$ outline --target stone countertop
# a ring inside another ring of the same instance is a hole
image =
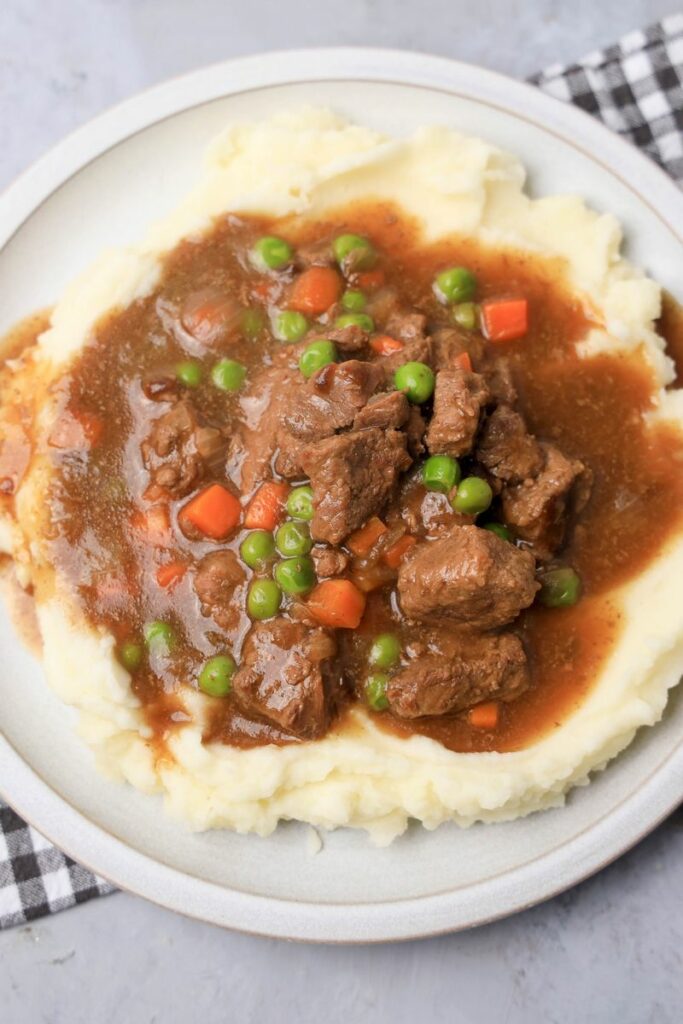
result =
[[[528,1024],[678,1024],[683,1010],[683,811],[678,812],[635,849],[592,879],[542,906],[471,932],[400,945],[341,947],[304,946],[235,934],[183,918],[127,894],[117,894],[0,935],[0,1019],[8,1024],[120,1024],[290,1020],[302,1024],[366,1021]],[[167,77],[228,57],[266,50],[318,45],[371,45],[412,49],[451,56],[523,77],[551,63],[573,59],[673,10],[671,0],[574,0],[483,0],[478,5],[456,0],[330,0],[316,9],[308,0],[259,0],[245,5],[216,0],[0,0],[0,122],[3,127],[0,187],[63,135],[113,103]]]

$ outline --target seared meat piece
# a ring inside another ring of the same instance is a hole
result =
[[[387,689],[390,708],[397,716],[408,719],[451,714],[487,700],[511,701],[528,688],[529,676],[526,655],[519,639],[515,634],[505,633],[500,635],[465,634],[449,643],[446,650],[421,656],[391,677]]]
[[[459,355],[466,352],[470,354],[475,365],[478,366],[484,347],[484,340],[477,335],[471,334],[452,327],[443,327],[432,332],[431,337],[434,370],[450,369],[457,365],[455,361]]]
[[[388,318],[385,329],[385,333],[394,338],[409,342],[425,338],[427,317],[418,311],[404,312],[395,312]]]
[[[413,457],[417,457],[423,454],[426,450],[424,439],[427,425],[418,406],[414,405],[410,405],[409,410],[409,417],[405,429],[407,439],[408,451]]]
[[[538,558],[547,559],[560,547],[565,537],[568,514],[573,511],[580,511],[587,501],[590,493],[590,476],[582,462],[565,457],[553,444],[540,443],[544,459],[543,468],[534,479],[512,486],[506,486],[502,493],[503,520],[512,527],[517,536],[530,544]]]
[[[350,560],[349,556],[341,550],[324,546],[314,546],[310,553],[315,567],[316,575],[321,578],[340,576],[347,570]]]
[[[190,400],[182,400],[175,403],[164,415],[153,421],[150,432],[141,446],[142,458],[152,480],[145,496],[153,500],[164,495],[179,499],[189,493],[202,478],[207,470],[220,464],[227,448],[227,443],[221,431],[201,424],[196,411]]]
[[[313,739],[323,734],[328,726],[334,701],[340,687],[339,674],[331,662],[336,653],[336,643],[331,633],[319,628],[311,628],[303,623],[278,618],[255,625],[249,633],[242,650],[241,664],[233,679],[234,696],[245,711],[262,717],[301,739]]]
[[[518,483],[536,476],[541,470],[545,461],[543,451],[540,445],[532,435],[528,433],[523,418],[516,412],[505,405],[500,405],[485,422],[477,446],[477,458],[492,476],[509,483]]]
[[[356,353],[361,351],[366,348],[369,337],[368,333],[358,326],[353,324],[340,328],[335,328],[325,331],[325,338],[334,342],[339,352],[345,355]],[[321,336],[319,331],[310,336],[312,338]]]
[[[194,588],[200,602],[202,613],[213,618],[220,627],[228,631],[234,629],[239,625],[240,615],[239,604],[234,602],[235,592],[245,581],[245,572],[233,550],[218,550],[205,555],[198,564],[194,577]]]
[[[296,400],[283,416],[284,426],[293,437],[303,440],[312,440],[328,437],[336,431],[351,425],[357,412],[364,407],[381,382],[381,372],[376,364],[351,360],[334,365],[326,366],[309,380],[300,390]]]
[[[483,409],[490,397],[484,378],[478,374],[457,368],[437,372],[434,396],[434,413],[428,428],[426,437],[428,449],[432,453],[446,454],[457,457],[471,452],[478,429]]]
[[[272,460],[277,450],[282,417],[297,404],[301,377],[298,371],[279,366],[266,368],[256,375],[240,397],[243,422],[231,443],[228,461],[228,471],[234,481],[244,493],[249,493],[262,481],[272,476]]]
[[[396,369],[408,362],[418,361],[431,365],[432,357],[431,342],[428,337],[407,342],[402,349],[386,356],[382,356],[375,364],[381,367],[386,381],[393,384],[393,377]]]
[[[394,490],[400,472],[408,468],[411,460],[406,451],[406,438],[402,432],[371,427],[364,430],[338,435],[307,445],[301,452],[300,461],[302,469],[310,479],[314,495],[314,515],[311,524],[311,534],[314,539],[336,545],[354,530],[360,527],[370,516],[379,512]]]
[[[398,593],[404,614],[416,619],[428,619],[432,616],[440,616],[475,629],[493,629],[515,620],[521,610],[531,604],[539,586],[535,579],[535,562],[532,553],[520,549],[489,531],[473,526],[456,526],[446,535],[435,541],[418,544],[405,558],[399,570]]]
[[[403,427],[409,419],[411,407],[405,395],[397,390],[370,399],[367,405],[357,413],[353,422],[353,429],[356,430],[374,426],[386,429]]]
[[[277,472],[287,478],[295,478],[302,475],[301,453],[307,442],[327,438],[338,430],[351,426],[358,411],[362,409],[381,381],[381,372],[374,364],[349,360],[340,364],[326,366],[303,385],[298,385],[282,417],[282,426],[278,433],[279,450],[275,466]]]

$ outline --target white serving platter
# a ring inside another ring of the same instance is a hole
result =
[[[73,716],[46,687],[39,664],[22,648],[4,611],[0,610],[0,793],[19,813],[70,855],[121,886],[172,909],[228,927],[285,938],[339,942],[395,940],[469,927],[517,911],[571,886],[624,852],[683,800],[683,696],[674,695],[661,724],[641,732],[631,747],[586,787],[573,793],[565,807],[505,824],[425,831],[416,826],[386,850],[372,847],[363,833],[341,830],[325,836],[321,853],[310,854],[306,827],[290,823],[266,840],[223,832],[193,834],[164,817],[160,801],[97,776],[90,753],[75,736]],[[628,255],[683,301],[683,196],[660,169],[582,112],[554,101],[533,88],[482,69],[434,57],[391,51],[336,49],[269,54],[219,64],[158,86],[116,107],[65,139],[17,180],[0,199],[0,333],[25,314],[54,302],[64,284],[106,246],[136,241],[143,224],[165,213],[193,183],[206,142],[231,119],[260,117],[303,104],[326,104],[351,118],[399,136],[427,123],[444,123],[466,133],[477,134],[519,155],[529,169],[531,193],[574,192],[599,209],[614,213],[625,225]]]

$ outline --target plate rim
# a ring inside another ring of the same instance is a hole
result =
[[[491,880],[473,884],[463,891],[378,903],[334,904],[308,903],[246,893],[188,875],[128,846],[69,804],[17,753],[0,731],[0,794],[21,816],[59,848],[114,884],[160,905],[207,922],[254,934],[316,942],[377,942],[425,937],[477,926],[533,906],[582,881],[623,854],[673,812],[683,799],[683,741],[640,783],[639,788],[586,831],[542,857]],[[657,217],[683,246],[676,224],[683,224],[683,194],[663,169],[581,109],[548,96],[537,87],[475,65],[416,52],[357,47],[330,47],[266,52],[219,62],[159,83],[111,107],[65,137],[12,181],[0,196],[0,250],[29,217],[74,174],[124,140],[169,117],[224,96],[291,84],[364,80],[440,90],[492,106],[555,135],[618,178]],[[462,911],[483,888],[497,893],[495,912]],[[606,856],[602,832],[614,833]],[[560,862],[566,861],[567,873],[557,872]]]

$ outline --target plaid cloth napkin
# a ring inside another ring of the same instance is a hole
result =
[[[530,80],[555,97],[575,104],[601,120],[612,130],[624,136],[643,149],[683,186],[683,13],[675,14],[648,28],[631,32],[614,45],[591,54],[575,64],[564,66],[554,65]],[[92,874],[56,849],[8,807],[0,803],[0,929],[11,927],[115,891],[113,886]]]

